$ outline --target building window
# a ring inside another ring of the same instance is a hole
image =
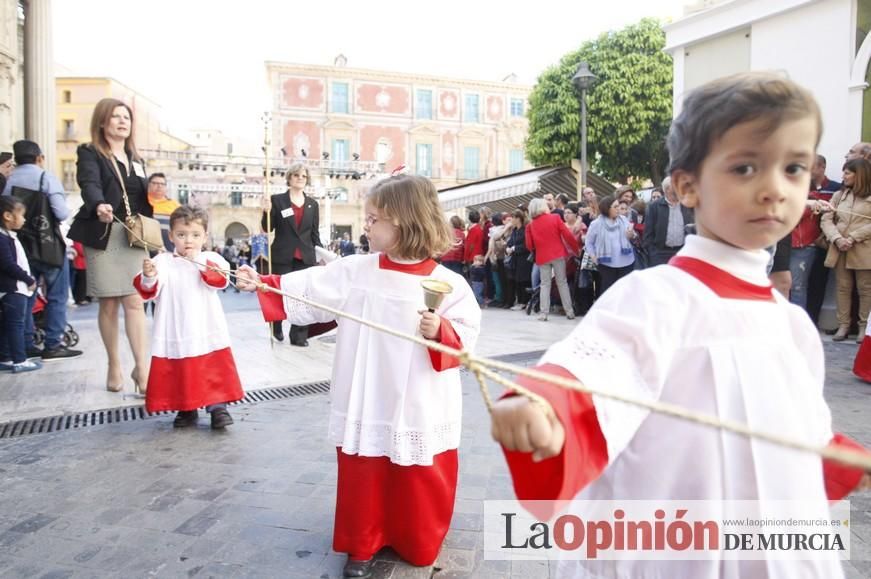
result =
[[[334,113],[341,113],[346,114],[349,112],[348,85],[347,83],[333,83],[332,87],[331,104],[330,111]]]
[[[512,98],[510,102],[510,113],[512,117],[524,117],[524,102],[522,99],[518,99]]]
[[[478,95],[465,95],[465,104],[464,121],[478,123],[480,118],[479,113],[479,99]]]
[[[433,95],[432,90],[417,90],[416,111],[416,118],[421,119],[433,119],[432,108],[432,99]]]
[[[469,180],[475,180],[479,178],[479,165],[480,151],[479,147],[464,147],[464,161],[463,178]]]
[[[188,205],[189,201],[189,193],[188,186],[185,184],[179,185],[178,190],[178,202],[182,205]]]
[[[523,170],[524,162],[524,153],[522,149],[511,149],[509,155],[509,172],[513,173],[518,172]]]
[[[65,190],[74,190],[76,185],[76,162],[73,160],[65,160],[62,162],[63,186]]]
[[[337,187],[328,190],[328,193],[331,199],[337,202],[347,202],[349,198],[348,193],[348,189],[344,187]]]
[[[331,159],[335,161],[349,161],[349,141],[344,139],[333,139],[332,144],[332,148]]]
[[[382,164],[387,162],[390,160],[392,152],[392,148],[389,142],[382,139],[376,145],[376,161]]]
[[[421,176],[432,177],[432,144],[416,144],[416,174]]]
[[[67,119],[63,120],[64,126],[63,140],[75,140],[75,129],[74,120]]]
[[[243,196],[241,191],[234,187],[232,187],[230,195],[230,205],[233,207],[240,207],[242,204],[242,200]]]
[[[72,103],[71,102],[71,91],[69,90],[64,90],[63,93],[63,103],[68,104]]]

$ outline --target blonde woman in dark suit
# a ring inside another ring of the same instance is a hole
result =
[[[270,227],[275,234],[270,250],[272,262],[272,273],[282,275],[310,267],[316,265],[315,247],[323,247],[319,235],[319,206],[316,200],[304,194],[305,187],[310,183],[310,173],[303,163],[295,163],[289,167],[287,174],[288,191],[264,199],[261,223],[263,230],[267,231],[267,212],[269,212]],[[290,326],[290,344],[302,347],[308,346],[308,326]],[[283,341],[284,337],[281,322],[273,322],[273,337],[278,341]]]

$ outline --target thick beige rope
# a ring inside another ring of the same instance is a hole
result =
[[[633,397],[588,386],[578,380],[571,380],[543,372],[478,356],[464,349],[458,350],[416,335],[408,334],[380,324],[297,295],[290,294],[261,282],[254,282],[258,291],[271,292],[376,330],[456,358],[476,376],[488,411],[492,413],[492,400],[486,382],[487,378],[539,404],[547,413],[552,413],[551,407],[543,398],[524,387],[496,373],[492,369],[523,376],[571,390],[617,401],[654,412],[733,433],[738,435],[813,454],[871,472],[871,457],[856,451],[817,446],[776,434],[751,429],[747,425],[692,411],[677,405]],[[197,265],[238,279],[234,272],[216,267],[201,264],[184,256],[177,256]]]

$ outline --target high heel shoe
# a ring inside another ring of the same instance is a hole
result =
[[[144,396],[146,393],[146,386],[140,383],[138,378],[138,374],[136,370],[132,370],[131,377],[133,381],[134,385],[134,391],[136,394]]]
[[[113,374],[110,369],[107,373],[106,387],[107,391],[115,393],[122,392],[124,388],[123,379],[116,381],[114,372]]]

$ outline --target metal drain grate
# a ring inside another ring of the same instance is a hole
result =
[[[171,413],[167,412],[148,413],[142,405],[92,411],[73,414],[31,419],[0,423],[0,439],[4,439],[76,429],[106,424],[144,420],[154,416],[161,416]],[[329,382],[313,383],[249,391],[241,401],[232,403],[233,405],[252,404],[329,393]]]

